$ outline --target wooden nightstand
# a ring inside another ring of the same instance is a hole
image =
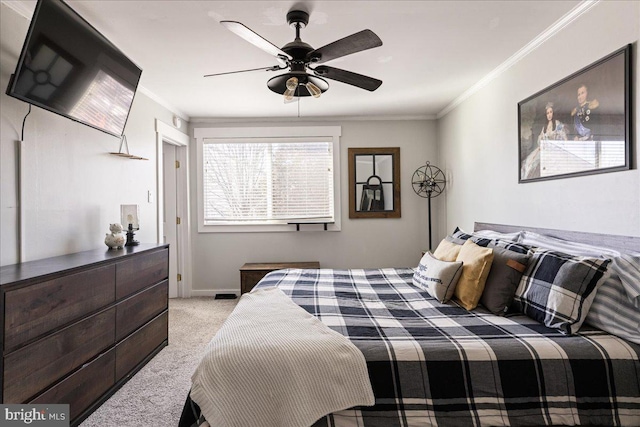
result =
[[[246,263],[240,268],[241,284],[241,294],[243,294],[251,291],[256,284],[268,273],[275,270],[291,268],[310,269],[319,269],[320,267],[319,262],[285,262],[283,263]]]

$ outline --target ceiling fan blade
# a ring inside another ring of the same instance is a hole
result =
[[[231,74],[247,72],[264,70],[267,71],[275,71],[283,69],[287,67],[282,67],[275,65],[277,66],[265,67],[235,71],[218,73],[204,75],[203,77],[207,77],[224,75]]]
[[[221,24],[234,33],[252,44],[277,58],[285,58],[290,60],[292,57],[270,42],[241,23],[236,21],[220,21]]]
[[[374,78],[329,66],[319,66],[312,70],[318,75],[318,76],[338,81],[371,91],[375,91],[382,83],[382,81]]]
[[[381,39],[372,31],[367,29],[351,35],[333,42],[315,50],[310,52],[306,57],[313,62],[322,63],[351,54],[383,45]]]

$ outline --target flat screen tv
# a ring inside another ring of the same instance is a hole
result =
[[[38,0],[15,72],[11,77],[7,91],[8,95],[118,137],[122,136],[142,71],[115,46],[77,13],[61,0]]]

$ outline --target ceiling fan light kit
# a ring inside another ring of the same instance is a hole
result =
[[[286,89],[284,93],[285,102],[293,100],[295,93],[296,90],[299,83],[297,77],[290,77],[286,82]]]
[[[292,96],[299,97],[304,97],[311,96],[318,97],[329,88],[329,84],[322,78],[304,73],[287,73],[282,75],[276,76],[268,80],[267,85],[269,89],[276,93],[286,96],[292,90],[288,88],[288,82],[291,81],[296,80]],[[313,89],[309,89],[310,85]]]
[[[295,29],[295,39],[280,48],[270,42],[241,23],[236,21],[221,21],[222,25],[239,36],[257,47],[274,56],[281,65],[205,75],[206,77],[260,70],[273,71],[288,69],[287,73],[269,79],[267,83],[268,88],[274,92],[284,96],[285,102],[289,102],[295,97],[305,97],[312,96],[317,98],[329,89],[329,85],[325,79],[334,80],[370,91],[375,91],[383,82],[367,76],[325,65],[315,66],[337,58],[383,45],[381,39],[372,31],[367,29],[335,41],[320,48],[316,49],[301,40],[300,35],[300,30],[306,27],[309,21],[309,14],[301,10],[292,10],[287,13],[287,21],[291,27]]]

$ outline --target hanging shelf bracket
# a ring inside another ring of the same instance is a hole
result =
[[[322,224],[324,227],[324,231],[328,231],[328,224],[333,224],[333,222],[288,222],[288,225],[296,225],[296,231],[300,231],[300,225],[313,225]]]
[[[120,146],[118,152],[112,152],[108,153],[110,154],[130,159],[135,160],[149,160],[146,158],[142,157],[133,155],[129,153],[129,149],[128,144],[126,137],[127,136],[123,134],[121,140]],[[123,153],[123,149],[124,147],[125,151]]]

